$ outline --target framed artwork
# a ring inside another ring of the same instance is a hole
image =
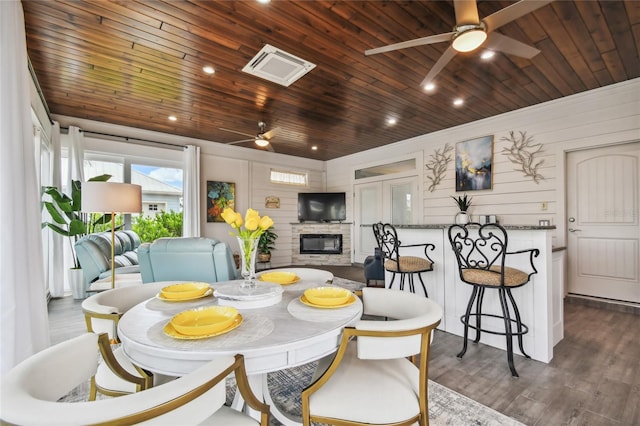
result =
[[[235,210],[235,183],[212,181],[207,181],[207,222],[225,222],[221,215],[224,209],[228,207]]]
[[[456,176],[456,191],[471,191],[492,189],[493,138],[493,135],[456,143],[456,150],[455,164]]]

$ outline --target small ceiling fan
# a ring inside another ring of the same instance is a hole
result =
[[[219,128],[220,130],[234,133],[250,137],[250,139],[245,139],[225,143],[231,145],[249,142],[253,141],[258,147],[263,148],[272,152],[276,152],[273,147],[270,142],[270,141],[276,134],[280,129],[276,127],[266,132],[266,123],[261,120],[258,124],[258,134],[254,136],[250,134],[230,129],[223,128]]]
[[[522,0],[498,11],[480,20],[479,18],[476,0],[453,0],[456,22],[453,32],[424,37],[364,51],[366,56],[412,47],[449,41],[450,45],[438,60],[422,82],[420,86],[425,86],[433,81],[437,75],[453,58],[459,52],[471,52],[484,45],[485,48],[529,59],[541,52],[537,49],[494,31],[500,27],[549,3],[554,0]]]

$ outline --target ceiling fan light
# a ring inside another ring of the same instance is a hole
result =
[[[470,28],[466,29],[459,28],[459,32],[454,37],[452,43],[452,48],[459,52],[469,52],[474,50],[481,46],[487,38],[487,34],[483,28],[479,26],[471,26]]]
[[[265,139],[261,138],[256,138],[255,141],[256,145],[257,145],[260,147],[266,147],[268,144],[269,146],[269,141]]]

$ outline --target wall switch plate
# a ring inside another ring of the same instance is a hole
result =
[[[541,210],[544,211],[548,210],[548,203],[546,202],[542,202],[541,206]]]

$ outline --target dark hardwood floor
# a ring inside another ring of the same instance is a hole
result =
[[[511,378],[504,351],[481,344],[471,344],[462,361],[455,356],[462,346],[462,338],[448,333],[437,331],[432,347],[429,374],[430,379],[518,420],[527,425],[543,426],[564,425],[614,425],[627,426],[640,425],[640,315],[600,308],[578,303],[565,303],[565,338],[554,347],[554,359],[548,364],[516,356],[516,367],[520,375],[519,379]],[[80,302],[69,297],[51,300],[49,307],[49,316],[52,345],[86,331]],[[359,281],[364,281],[362,266],[350,267],[322,267],[343,278]]]

